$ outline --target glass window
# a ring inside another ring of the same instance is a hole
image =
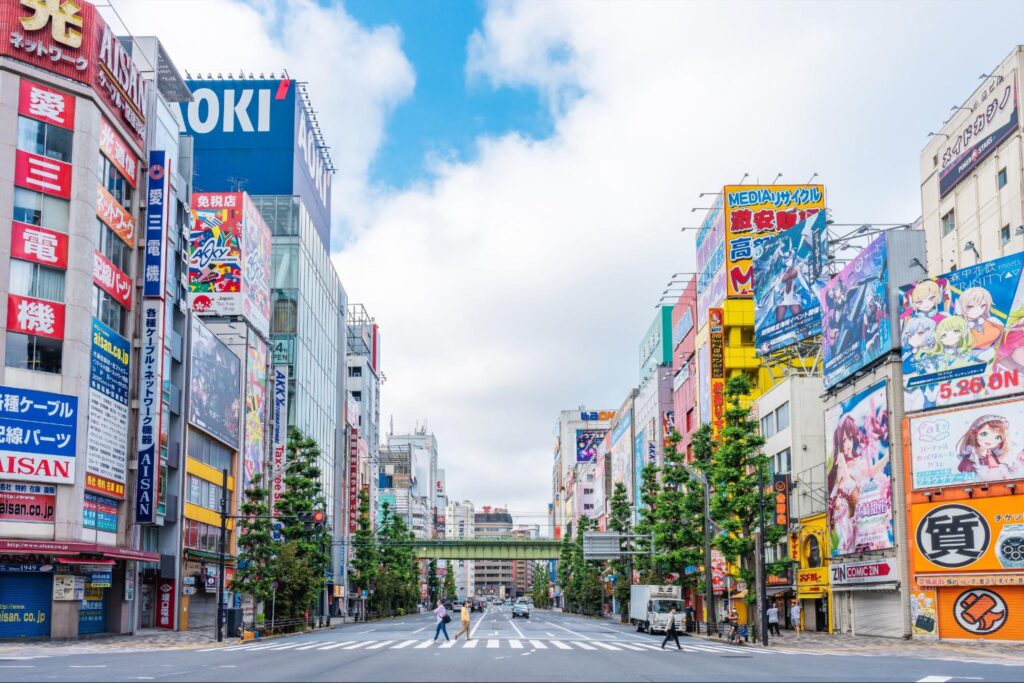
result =
[[[764,416],[761,420],[761,433],[764,438],[770,438],[775,434],[776,430],[775,414],[774,412]]]
[[[284,290],[274,289],[272,293],[271,332],[277,334],[295,334],[297,330],[297,316],[298,312],[297,299],[297,294],[295,290]]]
[[[6,335],[6,367],[25,369],[58,374],[62,372],[62,340],[24,334],[8,331]]]
[[[781,432],[789,427],[790,419],[790,410],[789,403],[785,401],[776,411],[776,429]]]
[[[789,448],[786,448],[775,454],[773,465],[774,472],[780,474],[788,473],[790,470],[790,460],[791,453]]]
[[[352,366],[348,368],[348,376],[350,377],[357,378],[362,376],[362,366]]]
[[[297,245],[274,245],[272,252],[272,280],[271,287],[277,289],[293,289],[297,287],[297,261],[298,249]]]
[[[1007,169],[1004,167],[998,171],[998,187],[1001,188],[1005,186],[1008,182],[1007,175]]]
[[[133,189],[127,180],[110,160],[100,153],[99,174],[100,182],[115,199],[120,204],[128,211],[132,210]]]
[[[40,121],[19,116],[18,123],[18,149],[67,163],[71,163],[72,143],[73,131]]]
[[[10,262],[10,291],[14,294],[57,302],[63,302],[65,277],[64,271],[49,268],[32,262],[13,259]]]
[[[362,392],[360,391],[352,391],[351,393],[353,400],[357,402],[361,402],[362,398]]]
[[[1011,226],[1007,225],[1002,228],[1001,229],[1000,233],[1001,237],[1001,241],[1004,245],[1010,242],[1011,234],[1010,227]]]
[[[942,231],[944,236],[947,235],[954,230],[956,226],[955,219],[955,210],[951,209],[950,211],[943,215],[941,219],[942,225]]]
[[[131,276],[132,249],[101,221],[97,218],[97,250],[127,275]]]
[[[23,188],[15,188],[13,216],[14,220],[63,232],[67,232],[69,217],[69,202],[64,199],[47,195]]]
[[[94,285],[93,290],[94,297],[93,304],[93,316],[116,331],[123,336],[127,336],[128,311],[115,299],[99,287]]]

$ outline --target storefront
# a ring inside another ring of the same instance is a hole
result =
[[[797,536],[794,557],[799,560],[799,569],[797,573],[797,598],[800,603],[802,619],[802,628],[807,631],[832,632],[830,570],[828,561],[829,553],[828,535],[825,523],[825,516],[821,514],[801,519],[799,536]]]
[[[833,622],[835,631],[855,635],[894,637],[905,637],[905,627],[902,601],[895,557],[872,560],[841,562],[832,562],[830,574],[834,606]]]

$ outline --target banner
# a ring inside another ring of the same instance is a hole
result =
[[[135,520],[141,524],[151,524],[157,521],[156,512],[160,470],[159,463],[162,408],[164,340],[164,302],[160,299],[142,299],[141,308],[141,342],[139,353],[138,428],[137,440],[138,456],[138,469],[136,477]]]
[[[809,217],[825,209],[825,194],[823,185],[733,185],[722,188],[725,201],[724,209],[725,257],[727,297],[750,297],[753,293],[753,266],[754,242],[795,226]]]
[[[576,430],[576,462],[590,462],[596,457],[598,447],[605,433],[605,430]]]
[[[1021,393],[1024,387],[1024,252],[960,269],[902,287],[901,337],[903,344],[904,403],[908,412],[953,405]]]
[[[977,483],[987,483],[1024,479],[1024,398],[1011,401],[940,412],[924,413],[910,419],[910,436],[913,488],[918,489]]]
[[[710,420],[713,436],[717,437],[724,426],[725,402],[724,393],[726,374],[724,363],[724,310],[720,308],[709,309],[709,341],[710,355],[709,382]]]
[[[711,209],[702,223],[696,239],[697,255],[697,328],[701,329],[707,322],[707,309],[723,305],[726,294],[725,253],[725,218],[722,195],[718,195]]]
[[[92,344],[89,387],[89,412],[86,467],[88,472],[106,480],[124,484],[127,480],[129,404],[130,342],[94,317],[92,324]]]
[[[0,482],[0,521],[51,523],[55,522],[56,486],[41,484],[17,483]]]
[[[620,411],[611,433],[610,438],[612,473],[612,483],[613,491],[616,483],[623,483],[632,500],[632,456],[630,432],[632,427],[632,409],[624,413]]]
[[[167,196],[170,167],[166,160],[166,153],[162,150],[153,150],[149,152],[148,189],[146,197],[145,242],[143,277],[143,296],[149,297],[163,298],[165,286],[166,268],[166,233],[168,205]]]
[[[77,443],[78,397],[0,385],[0,479],[61,484],[73,484],[75,480],[75,460]]]
[[[263,473],[266,447],[267,344],[254,333],[250,332],[247,348],[246,370],[245,438],[243,472],[243,491],[248,489],[254,476]]]
[[[823,376],[826,387],[834,386],[892,349],[889,309],[886,236],[882,234],[868,245],[834,277],[820,294],[820,301],[823,330],[822,341]]]
[[[955,502],[915,503],[911,506],[910,532],[915,571],[922,573],[944,573],[953,571],[990,573],[1011,571],[1019,575],[1024,566],[1024,509],[1017,505],[1007,503],[1012,497],[1000,496],[959,500]]]
[[[284,491],[284,472],[287,443],[288,423],[288,403],[289,371],[288,366],[275,365],[272,370],[272,384],[273,390],[271,446],[272,470],[271,503],[271,515],[276,514],[276,503]]]
[[[191,341],[191,351],[189,421],[232,448],[238,448],[241,411],[241,360],[208,328],[194,317]]]
[[[891,489],[890,442],[887,397],[887,382],[883,380],[826,411],[827,482],[828,498],[827,514],[832,557],[892,548],[894,539]]]
[[[242,315],[243,212],[241,205],[242,193],[196,193],[193,197],[193,225],[189,237],[189,277],[190,302],[194,311],[216,315]]]
[[[754,241],[753,246],[753,278],[755,321],[755,342],[758,355],[765,355],[821,333],[821,312],[819,298],[829,279],[826,269],[828,264],[826,220],[824,212],[818,212],[776,236]]]

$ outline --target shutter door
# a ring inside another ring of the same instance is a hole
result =
[[[40,573],[0,573],[0,638],[19,637],[49,637],[50,629],[52,596],[52,575]]]
[[[78,623],[79,635],[106,633],[106,616],[105,589],[93,589],[87,586],[87,598],[80,603]]]
[[[188,626],[190,630],[202,628],[211,628],[216,625],[217,609],[217,605],[216,594],[209,595],[202,593],[198,593],[190,597],[189,601]]]
[[[853,626],[856,635],[894,637],[902,637],[904,633],[902,606],[899,591],[851,591],[849,595],[853,602]]]
[[[1024,586],[990,586],[986,587],[944,587],[938,589],[939,638],[1001,640],[1024,640]]]

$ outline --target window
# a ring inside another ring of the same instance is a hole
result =
[[[348,377],[363,377],[363,366],[359,365],[354,365],[348,369]]]
[[[188,440],[187,455],[192,458],[217,470],[227,469],[231,474],[234,453],[229,448],[198,431],[190,429],[188,433]]]
[[[14,294],[62,303],[64,299],[64,293],[65,275],[63,271],[46,267],[32,262],[14,259],[10,260],[10,291]]]
[[[275,244],[272,249],[271,287],[275,289],[294,289],[299,285],[297,276],[298,268],[297,258],[298,254],[298,245],[279,245]]]
[[[776,429],[781,432],[789,427],[790,421],[790,410],[788,400],[776,410],[776,422],[777,424]]]
[[[585,488],[583,491],[584,495],[593,495],[595,489],[591,488]]]
[[[788,473],[790,470],[791,451],[788,447],[776,453],[773,459],[773,465],[774,473],[781,474]]]
[[[685,428],[687,433],[692,432],[693,428],[694,409],[689,409],[686,414],[685,419]]]
[[[297,334],[297,319],[298,311],[296,290],[285,290],[273,289],[272,294],[271,332],[277,334]]]
[[[1004,167],[998,171],[997,179],[998,185],[1000,189],[1006,185],[1008,181],[1007,176],[1007,169]]]
[[[955,221],[955,210],[951,209],[950,211],[943,215],[941,219],[942,225],[942,232],[943,236],[947,235],[954,230],[956,226]]]
[[[25,369],[58,374],[62,373],[62,340],[24,334],[8,331],[6,335],[6,367]]]
[[[773,412],[761,418],[761,435],[766,439],[772,437],[776,431],[775,413]]]
[[[49,228],[63,232],[67,232],[69,219],[69,202],[63,198],[54,197],[23,188],[15,188],[13,216],[14,220],[25,223]]]
[[[219,536],[220,532],[220,528],[190,519],[185,519],[185,546],[194,549],[215,553],[219,552]],[[230,532],[226,535],[226,540],[229,548],[231,535]]]
[[[127,275],[131,276],[132,249],[106,225],[97,218],[97,250]]]
[[[188,476],[187,502],[211,510],[219,511],[221,506],[221,498],[223,490],[221,486],[192,475]]]
[[[1002,244],[1006,244],[1010,242],[1011,234],[1009,225],[1005,225],[1007,226],[1002,227],[1000,232],[1001,240]]]
[[[351,393],[353,400],[357,402],[361,402],[362,398],[362,392],[360,391],[352,391]]]
[[[111,161],[101,154],[99,168],[99,178],[101,183],[117,202],[130,212],[132,209],[132,187],[128,181]]]
[[[19,116],[18,123],[18,149],[67,163],[71,162],[72,143],[73,131],[40,121]]]
[[[97,286],[93,286],[93,316],[123,336],[127,336],[127,325],[129,314],[119,301]]]
[[[754,327],[740,327],[740,343],[743,345],[753,345],[755,342]]]

